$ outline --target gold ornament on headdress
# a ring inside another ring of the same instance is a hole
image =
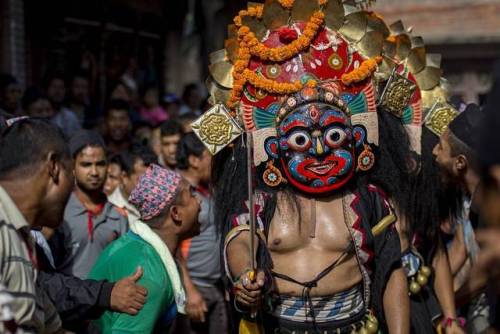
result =
[[[400,118],[403,116],[403,113],[408,105],[417,87],[412,81],[397,73],[394,70],[383,92],[380,100],[379,105],[389,112]]]
[[[234,119],[229,113],[224,105],[220,104],[217,104],[206,112],[197,120],[192,124],[192,128],[195,133],[205,145],[212,155],[214,155],[242,134],[242,130]]]
[[[444,133],[448,126],[458,114],[458,112],[453,106],[446,102],[437,101],[428,113],[425,119],[425,126],[435,134],[440,137]]]

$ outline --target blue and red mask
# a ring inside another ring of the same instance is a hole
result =
[[[277,136],[269,137],[265,143],[265,148],[268,155],[279,166],[287,180],[292,186],[305,193],[324,194],[333,191],[343,186],[353,177],[356,167],[356,146],[360,146],[365,139],[365,129],[361,127],[352,127],[346,107],[329,93],[320,90],[305,98],[299,94],[287,99],[277,120]]]

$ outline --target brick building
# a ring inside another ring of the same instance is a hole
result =
[[[414,35],[423,37],[425,41],[427,52],[443,54],[442,66],[444,73],[450,83],[452,93],[461,96],[465,101],[482,103],[491,85],[491,78],[490,71],[495,60],[500,58],[500,0],[378,0],[373,9],[381,14],[388,23],[401,19],[407,29],[411,29]]]

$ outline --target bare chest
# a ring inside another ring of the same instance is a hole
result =
[[[350,241],[351,237],[344,218],[342,204],[342,200],[339,198],[330,200],[316,200],[302,199],[297,201],[296,205],[283,201],[278,203],[278,208],[271,223],[268,240],[268,245],[271,252],[278,253],[286,253],[299,251],[303,249],[310,248],[332,252],[339,252],[343,251]]]

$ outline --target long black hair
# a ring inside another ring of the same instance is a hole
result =
[[[212,188],[215,207],[215,220],[223,235],[227,234],[231,227],[230,219],[234,216],[245,212],[244,204],[248,199],[247,164],[247,149],[244,143],[245,135],[236,140],[233,145],[225,148],[216,155],[213,160],[212,173],[211,181],[213,185]],[[264,191],[268,196],[264,210],[265,222],[270,223],[276,209],[277,203],[277,191],[266,186],[260,178],[254,177],[254,187],[255,191]],[[262,175],[260,173],[265,166],[260,165],[255,172],[255,175]]]
[[[370,175],[370,181],[384,189],[408,224],[407,229],[410,240],[415,235],[419,237],[419,251],[425,251],[424,257],[428,260],[432,258],[439,240],[440,223],[451,216],[458,216],[461,209],[461,193],[455,186],[447,186],[441,181],[438,167],[432,154],[432,150],[438,139],[434,134],[424,127],[422,128],[421,147],[421,155],[419,156],[412,150],[409,137],[400,119],[385,111],[379,110],[379,145],[376,164]]]

